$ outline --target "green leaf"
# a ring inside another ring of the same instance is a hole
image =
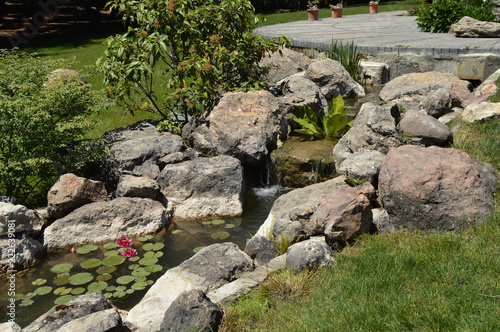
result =
[[[73,265],[68,263],[64,263],[62,264],[58,264],[51,268],[50,271],[54,273],[60,273],[71,270],[73,267]]]
[[[217,232],[219,233],[212,234],[211,238],[212,237],[214,239],[219,239],[221,240],[225,239],[229,237],[229,233],[225,232]]]
[[[119,284],[127,284],[133,281],[134,280],[134,276],[128,275],[124,275],[126,276],[122,276],[116,279],[116,282]]]
[[[65,295],[58,298],[54,301],[54,304],[58,305],[62,305],[66,304],[75,298],[75,296],[71,295]]]
[[[74,288],[71,292],[71,294],[75,295],[79,295],[84,293],[86,290],[86,289],[82,287],[77,287],[79,288]]]
[[[200,246],[193,249],[194,254],[195,253],[197,253],[202,249],[206,247],[207,246]]]
[[[111,279],[112,279],[112,275],[110,274],[102,274],[96,277],[97,282],[98,281],[107,281]]]
[[[100,292],[105,289],[108,286],[106,282],[102,281],[96,281],[98,282],[94,282],[88,285],[87,289],[91,292]]]
[[[80,285],[85,284],[89,282],[94,278],[92,274],[91,273],[83,272],[85,273],[80,273],[73,275],[69,277],[70,284],[75,285]]]
[[[84,247],[79,247],[81,248],[77,248],[76,251],[77,253],[82,254],[86,254],[90,252],[90,250]]]
[[[44,295],[50,293],[52,291],[52,287],[50,286],[44,286],[36,289],[35,292],[38,295]]]
[[[35,280],[32,283],[32,285],[42,285],[46,283],[48,281],[45,279],[39,278]]]
[[[101,260],[97,259],[91,259],[86,261],[85,261],[82,263],[81,264],[82,267],[86,269],[89,269],[97,267],[101,265]]]
[[[99,248],[95,245],[91,244],[88,244],[83,247],[84,248],[90,251],[94,251],[98,249]]]
[[[113,249],[118,247],[118,245],[114,242],[109,242],[105,244],[104,243],[104,248],[107,249]]]
[[[112,266],[116,266],[122,264],[127,259],[123,256],[108,256],[110,257],[106,257],[102,262],[103,265]]]
[[[114,272],[116,270],[116,266],[101,266],[95,271],[99,274],[108,274]]]
[[[217,225],[224,224],[225,222],[224,220],[218,219],[219,220],[214,220],[211,222],[213,225]]]

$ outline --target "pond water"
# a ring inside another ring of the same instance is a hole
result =
[[[110,300],[119,308],[128,310],[141,300],[149,286],[133,288],[133,282],[127,283],[127,280],[117,280],[120,276],[131,275],[132,267],[141,261],[132,262],[128,261],[116,266],[116,270],[110,272],[110,279],[100,283],[96,280],[101,274],[96,272],[99,267],[91,268],[83,268],[80,264],[89,260],[104,261],[106,253],[120,248],[114,248],[106,249],[100,244],[97,249],[84,254],[67,252],[49,255],[41,262],[35,266],[16,275],[16,294],[26,294],[33,293],[38,289],[43,287],[38,295],[31,297],[32,304],[25,306],[20,306],[24,299],[16,302],[16,323],[23,327],[27,326],[34,320],[51,308],[58,299],[65,295],[69,299],[73,295],[91,290],[89,286],[98,288],[101,284],[107,287],[101,292],[110,296]],[[132,245],[139,253],[138,257],[149,256],[154,264],[162,267],[161,271],[153,272],[140,280],[151,284],[169,269],[178,265],[193,255],[196,248],[212,244],[230,241],[236,244],[243,250],[247,241],[258,229],[267,217],[274,201],[288,189],[275,185],[262,188],[252,188],[246,195],[243,216],[236,218],[230,218],[214,222],[186,221],[176,222],[171,230],[164,230],[147,240],[135,238]],[[8,302],[7,287],[2,287],[0,294],[0,316],[4,322],[8,319],[6,306]],[[73,265],[68,276],[73,282],[61,284],[61,279],[65,278],[64,271],[57,273],[50,270],[60,263],[68,263]],[[90,274],[91,281],[85,283],[70,278],[77,274],[84,276]],[[148,243],[164,248],[157,250],[145,250],[141,247]],[[121,286],[125,288],[120,295],[115,288]],[[45,284],[35,285],[31,283],[44,282],[37,279],[46,279]],[[7,285],[5,278],[0,281],[2,285]],[[62,294],[54,295],[55,290]],[[150,266],[146,263],[143,267]]]

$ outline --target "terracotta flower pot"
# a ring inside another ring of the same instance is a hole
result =
[[[318,20],[319,12],[319,10],[317,9],[313,9],[315,10],[308,9],[308,20]]]
[[[370,14],[373,14],[378,13],[378,4],[371,4],[369,5],[370,9]]]
[[[333,8],[331,9],[332,13],[332,17],[334,18],[338,18],[342,17],[342,12],[343,8]]]

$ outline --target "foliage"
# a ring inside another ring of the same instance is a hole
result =
[[[341,42],[336,41],[332,43],[332,48],[327,57],[340,62],[344,67],[352,78],[356,81],[360,81],[360,74],[361,66],[360,64],[362,56],[361,52],[355,47],[354,42],[344,44]]]
[[[293,120],[301,125],[302,129],[296,129],[295,132],[305,135],[310,137],[311,140],[316,139],[331,138],[340,137],[351,127],[354,120],[348,123],[346,117],[346,113],[347,107],[344,106],[344,102],[341,96],[337,95],[332,101],[328,111],[328,118],[323,111],[319,111],[319,120],[315,113],[308,105],[296,106],[292,111]]]
[[[104,105],[103,100],[90,90],[88,84],[82,84],[78,78],[61,75],[49,81],[49,73],[58,68],[67,68],[72,65],[69,61],[55,60],[40,60],[31,56],[12,51],[0,50],[0,193],[16,197],[21,204],[41,204],[47,192],[42,190],[53,184],[58,176],[69,171],[76,172],[88,162],[102,156],[103,151],[95,141],[77,141],[95,124],[85,118],[99,111]]]
[[[491,8],[486,8],[485,5],[487,2],[476,0],[435,0],[431,3],[428,3],[420,7],[420,9],[416,11],[418,27],[423,31],[430,32],[448,32],[452,25],[465,16],[468,16],[481,21],[497,21],[496,17],[493,13]]]
[[[122,0],[113,0],[109,2],[109,9],[119,10],[123,17],[123,21],[129,25],[127,32],[107,39],[105,54],[98,62],[105,75],[105,83],[110,85],[109,93],[117,96],[119,101],[130,111],[143,110],[161,114],[164,119],[175,123],[187,121],[189,117],[198,115],[210,108],[223,91],[246,90],[265,87],[260,80],[266,69],[257,65],[265,52],[277,50],[277,45],[262,37],[252,34],[253,28],[258,21],[249,0],[193,0],[173,0],[167,1],[153,0],[145,2]],[[157,81],[162,82],[161,86],[155,85]],[[164,93],[165,89],[171,89],[168,93]],[[158,74],[157,67],[162,69]]]

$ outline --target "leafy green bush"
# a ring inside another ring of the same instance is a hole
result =
[[[85,119],[87,115],[97,112],[104,104],[89,88],[88,84],[82,84],[78,78],[62,75],[48,82],[49,73],[58,68],[67,68],[69,61],[40,60],[28,55],[22,55],[12,51],[0,50],[0,193],[16,197],[19,202],[27,205],[39,203],[46,196],[46,192],[37,190],[50,186],[58,175],[70,171],[75,171],[89,161],[100,156],[103,149],[90,150],[93,141],[82,141],[76,144],[94,124]]]
[[[483,21],[496,21],[496,17],[493,13],[491,9],[484,6],[484,2],[476,0],[434,0],[432,3],[423,5],[416,13],[417,17],[417,25],[422,31],[431,32],[448,32],[452,25],[465,16],[468,16]]]
[[[361,67],[360,63],[361,61],[362,55],[360,51],[355,48],[354,42],[344,44],[341,42],[335,41],[332,45],[332,49],[328,55],[328,57],[341,63],[350,75],[355,81],[360,81],[360,73]]]
[[[277,50],[277,46],[273,42],[251,33],[257,21],[253,7],[249,0],[172,0],[168,1],[154,0],[143,2],[123,0],[112,0],[109,4],[110,9],[120,11],[129,27],[126,33],[108,38],[104,57],[98,60],[105,74],[105,82],[111,86],[111,93],[116,94],[121,102],[132,112],[139,109],[159,113],[166,120],[177,122],[187,120],[189,116],[196,116],[212,106],[216,98],[226,91],[245,90],[264,87],[260,79],[266,70],[257,65],[265,52]]]
[[[296,129],[295,132],[308,136],[310,136],[310,140],[317,139],[340,137],[351,127],[354,120],[348,123],[346,117],[346,112],[347,108],[344,106],[344,102],[341,96],[337,95],[333,100],[328,110],[328,118],[323,111],[319,111],[319,122],[315,113],[308,105],[296,106],[292,111],[293,120],[301,125],[303,129]]]

